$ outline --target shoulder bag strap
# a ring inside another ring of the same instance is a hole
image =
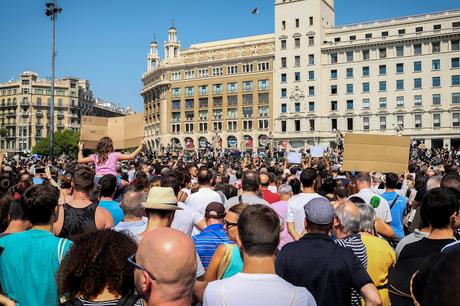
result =
[[[139,298],[140,297],[136,294],[132,292],[130,292],[130,293],[124,296],[118,301],[117,306],[133,306]]]
[[[392,202],[390,206],[390,210],[393,208],[399,197],[399,194],[397,194],[397,195],[393,201]]]
[[[221,281],[219,281],[219,291],[220,299],[222,303],[223,306],[228,306],[228,304],[225,298],[223,290],[223,282]]]
[[[291,306],[295,305],[294,304],[297,291],[297,287],[295,285],[290,299],[290,300],[288,305]]]

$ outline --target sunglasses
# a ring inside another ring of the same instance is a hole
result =
[[[224,224],[227,228],[228,229],[232,228],[233,227],[238,225],[238,223],[236,223],[230,222],[224,219]]]
[[[149,275],[152,280],[156,280],[156,279],[151,272],[148,271],[145,267],[141,265],[136,262],[135,254],[134,254],[127,258],[128,263],[134,268],[140,269],[141,270],[145,272]]]

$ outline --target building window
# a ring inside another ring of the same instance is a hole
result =
[[[180,80],[180,77],[181,73],[179,72],[172,72],[171,75],[172,80]]]
[[[439,113],[435,113],[434,115],[433,113],[433,127],[436,128],[437,128],[441,127],[440,118],[441,120],[441,115]]]
[[[336,111],[338,110],[337,105],[337,101],[331,101],[331,111]]]
[[[454,92],[456,93],[452,93],[452,104],[460,104],[460,92]]]
[[[286,83],[287,79],[287,75],[284,73],[282,74],[281,75],[281,81],[282,83]]]
[[[208,69],[206,68],[202,69],[199,69],[199,77],[202,78],[208,77]]]
[[[258,89],[261,90],[268,90],[270,88],[269,81],[270,80],[259,80],[258,83]]]
[[[299,28],[300,24],[300,20],[298,18],[296,19],[295,20],[295,24],[296,28]]]
[[[286,29],[286,21],[283,20],[281,23],[281,29],[284,30]]]
[[[347,110],[352,110],[354,109],[353,105],[353,103],[354,105],[353,100],[347,100]]]
[[[281,111],[282,113],[286,113],[287,111],[287,105],[285,104],[281,104]]]
[[[451,61],[451,68],[456,69],[454,68],[459,68],[460,66],[460,58],[452,58]]]
[[[370,74],[370,70],[369,66],[366,66],[362,68],[363,73],[362,71],[364,77],[367,76],[371,75]]]
[[[380,116],[380,128],[381,130],[385,130],[387,127],[387,122],[385,121],[387,121],[385,116]]]
[[[387,49],[385,48],[381,48],[383,49],[379,49],[379,58],[382,59],[387,57]]]
[[[180,95],[180,88],[173,88],[172,91],[172,96],[175,97],[179,97]]]
[[[404,90],[404,80],[397,80],[396,83],[396,89],[399,90]]]
[[[346,56],[347,62],[349,62],[353,61],[353,56],[354,58],[353,53],[353,51],[348,51],[350,52],[346,52]]]
[[[440,105],[441,103],[441,95],[439,94],[434,94],[433,93],[432,98],[433,105]]]
[[[451,40],[451,50],[454,51],[460,51],[460,40]]]
[[[300,72],[295,72],[295,76],[294,80],[296,81],[300,81],[301,80],[300,76]]]
[[[353,129],[353,118],[347,118],[347,129],[348,131],[352,131]]]
[[[295,130],[296,131],[301,131],[301,129],[300,120],[294,120]]]
[[[193,96],[194,94],[194,87],[185,87],[185,96]]]
[[[420,95],[415,95],[414,98],[414,106],[422,106],[422,96]]]
[[[199,86],[198,87],[199,91],[199,95],[207,95],[208,93],[208,85],[201,85]]]
[[[335,37],[334,39],[334,43],[335,41],[336,43],[341,41],[341,38],[339,37]]]
[[[286,88],[282,88],[281,91],[281,96],[282,98],[286,98],[287,96],[287,89]]]
[[[309,58],[308,56],[309,60],[309,65],[314,65],[315,63],[314,55],[313,54],[309,54]]]
[[[414,81],[414,89],[421,89],[422,87],[422,79],[420,78],[415,78]]]
[[[422,128],[422,115],[420,114],[416,114],[415,117],[415,128]]]
[[[439,53],[441,50],[440,46],[440,42],[433,42],[432,45],[432,52],[435,53]]]
[[[286,57],[281,57],[281,68],[286,68],[287,66],[287,61]]]
[[[348,94],[352,94],[353,92],[353,84],[347,84],[346,87],[346,93]]]
[[[202,132],[207,132],[208,128],[208,124],[206,123],[199,123],[199,131]]]
[[[331,125],[332,131],[336,131],[337,129],[337,119],[335,118],[333,119],[331,119]]]
[[[244,64],[242,65],[243,69],[243,73],[248,73],[253,72],[253,64]]]
[[[398,32],[399,35],[404,35],[406,32],[406,30],[404,29],[399,29]]]
[[[453,75],[452,78],[452,86],[456,86],[460,85],[460,75]]]
[[[314,36],[309,36],[308,39],[308,46],[314,46]]]
[[[423,27],[416,27],[415,30],[416,34],[417,33],[423,32]]]
[[[441,79],[440,77],[432,77],[432,87],[440,87]]]
[[[295,38],[294,41],[294,47],[296,48],[300,48],[300,38]]]
[[[331,85],[331,94],[333,95],[337,94],[337,85]]]
[[[386,108],[387,106],[387,99],[385,97],[381,97],[380,99],[379,97],[379,108]]]
[[[269,124],[268,120],[264,119],[266,120],[258,120],[258,128],[261,129],[268,129],[269,125]]]
[[[460,125],[460,113],[453,113],[452,116],[453,127],[459,127]]]
[[[379,75],[386,75],[386,65],[379,65]]]
[[[372,38],[372,33],[366,33],[365,36],[366,39],[368,39]]]
[[[440,70],[440,60],[438,59],[434,60],[432,60],[432,70]]]
[[[385,31],[381,32],[382,37],[387,37],[389,35],[388,31]]]
[[[228,83],[227,86],[227,90],[229,93],[233,93],[237,92],[238,88],[238,83],[234,82],[230,83]]]
[[[413,46],[414,50],[414,55],[418,55],[422,54],[422,45],[420,44],[416,44]]]
[[[334,64],[338,62],[338,55],[337,53],[334,53],[330,54],[331,65],[332,64]]]
[[[414,72],[421,72],[422,70],[422,62],[420,61],[415,61],[414,64]]]
[[[433,26],[433,30],[436,31],[442,30],[441,29],[441,24],[437,24]]]
[[[369,109],[370,107],[370,99],[367,98],[362,100],[363,105],[363,109]]]
[[[269,62],[262,62],[258,63],[258,71],[268,71],[270,69]]]
[[[308,90],[309,96],[314,96],[315,94],[315,87],[313,86],[309,86]]]
[[[396,49],[396,56],[399,57],[403,57],[404,55],[404,46],[397,46]]]
[[[300,105],[299,101],[298,103],[297,101],[294,106],[295,106],[295,112],[301,112]]]
[[[402,115],[397,115],[397,126],[401,127],[399,128],[404,128],[404,116]]]
[[[404,73],[404,64],[402,63],[397,63],[396,66],[396,73]]]
[[[396,99],[396,106],[399,107],[404,107],[404,96],[398,96]]]
[[[284,40],[281,40],[281,48],[282,50],[286,49],[287,45],[286,40],[282,39]]]
[[[216,94],[222,93],[222,84],[213,84],[213,93],[218,93]]]
[[[219,76],[223,75],[223,67],[215,67],[213,68],[212,69],[212,75],[215,76]]]
[[[315,129],[315,119],[310,119],[309,122],[310,127],[310,131],[314,131]]]
[[[309,102],[308,105],[308,111],[310,112],[314,112],[315,110],[315,103],[313,102]]]
[[[385,81],[379,81],[379,91],[386,91],[387,89],[387,82]]]
[[[368,93],[370,90],[370,84],[369,82],[366,82],[362,83],[362,85],[363,89],[362,89],[364,93]]]
[[[309,19],[309,25],[312,26],[313,26],[313,17],[310,16]]]
[[[184,72],[185,76],[186,79],[190,79],[195,78],[195,71],[193,70],[187,70]]]
[[[368,50],[363,50],[362,52],[363,56],[363,60],[369,60],[370,58],[370,51]]]
[[[355,41],[356,39],[356,35],[353,35],[349,37],[350,41]]]
[[[460,22],[453,22],[452,24],[452,28],[455,28],[453,29],[458,28],[460,27]]]
[[[313,71],[309,71],[308,74],[308,80],[315,80],[315,72]]]
[[[300,56],[295,56],[294,59],[294,66],[300,66],[300,61],[301,63]]]
[[[370,118],[368,117],[363,117],[363,130],[369,130],[370,128]]]
[[[238,66],[234,65],[235,66],[228,66],[227,69],[227,74],[231,75],[239,73],[238,72]]]
[[[331,70],[330,75],[332,80],[333,79],[337,79],[337,71],[338,70],[335,69]]]
[[[243,81],[242,86],[242,90],[245,91],[253,91],[254,87],[253,86],[253,81]]]
[[[353,78],[353,68],[347,68],[346,71],[346,77],[349,78]]]
[[[286,130],[286,121],[282,120],[284,121],[281,121],[281,130],[282,132],[286,132],[287,128]]]
[[[213,122],[213,131],[221,131],[222,129],[222,122]]]

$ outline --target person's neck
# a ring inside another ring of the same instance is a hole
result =
[[[110,291],[107,287],[105,287],[102,292],[97,295],[96,297],[91,300],[96,302],[101,301],[105,301],[117,299],[121,297],[121,295],[119,294],[115,294],[111,292]]]
[[[124,218],[124,222],[134,222],[142,220],[142,217],[135,216],[125,215]]]
[[[395,192],[395,189],[393,188],[386,188],[386,192]]]
[[[247,191],[243,190],[242,195],[255,195],[253,196],[257,195],[256,192],[251,191]]]
[[[148,220],[146,228],[144,233],[147,232],[151,231],[155,229],[160,228],[170,227],[170,223],[168,219],[164,219],[157,217],[149,217]]]
[[[280,195],[280,201],[288,201],[290,197],[290,195]]]
[[[203,188],[211,188],[212,187],[211,184],[201,184],[199,185],[200,189]]]
[[[216,225],[214,224],[219,224],[223,225],[223,223],[222,219],[218,219],[210,218],[206,220],[207,226]]]
[[[84,192],[74,190],[73,195],[72,202],[76,202],[81,203],[86,202],[90,202],[89,196]]]
[[[47,231],[52,233],[53,231],[53,229],[52,224],[45,224],[43,225],[34,225],[30,228],[36,230],[42,230]]]
[[[113,201],[113,197],[109,197],[101,196],[100,199],[100,201]]]
[[[302,190],[303,193],[315,193],[314,187],[303,187]]]
[[[4,232],[5,233],[12,233],[21,232],[29,229],[31,226],[30,222],[22,220],[11,220],[8,226]]]
[[[243,273],[254,274],[275,274],[275,256],[267,256],[261,257],[255,256],[251,256],[244,252],[243,261]]]
[[[341,229],[337,229],[336,228],[335,233],[337,239],[342,239],[350,235],[351,234],[343,232]]]
[[[436,240],[441,239],[454,239],[454,236],[452,228],[448,227],[447,228],[437,229],[432,229],[428,237],[427,238]]]

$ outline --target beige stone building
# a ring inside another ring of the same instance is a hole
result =
[[[181,49],[175,27],[168,30],[168,39],[165,43],[165,58],[160,60],[158,53],[158,43],[152,42],[150,46],[147,71],[143,78],[144,87],[141,93],[144,98],[144,106],[146,125],[145,131],[148,148],[157,149],[163,147],[195,149],[212,145],[216,147],[227,148],[243,147],[249,149],[268,146],[270,142],[270,134],[272,118],[272,85],[274,50],[274,40],[272,34],[198,44],[194,44],[186,49]]]
[[[51,81],[47,79],[39,79],[37,73],[26,71],[20,75],[17,80],[4,83],[0,83],[0,149],[10,152],[29,152],[38,141],[49,134],[49,107],[51,99]],[[78,131],[80,127],[80,115],[106,116],[125,115],[127,110],[120,110],[108,109],[104,106],[97,104],[93,97],[88,81],[69,77],[55,79],[54,116],[54,127],[55,131],[67,129]]]
[[[199,139],[211,141],[216,130],[220,136],[224,147],[228,147],[228,136],[239,145],[245,135],[253,137],[255,148],[259,147],[258,138],[262,135],[263,144],[270,138],[276,146],[287,142],[293,149],[312,144],[334,146],[337,133],[368,133],[394,135],[399,134],[425,141],[426,146],[460,146],[460,9],[336,27],[334,0],[275,0],[275,34],[265,35],[193,45],[186,49],[181,49],[175,28],[170,29],[168,40],[165,44],[165,58],[160,61],[157,42],[151,43],[147,71],[143,78],[144,87],[142,92],[146,117],[146,134],[151,149],[174,142],[184,147],[192,139],[195,145]],[[266,114],[259,95],[267,92],[269,105],[268,128],[259,126],[260,114]],[[268,88],[260,91],[258,80],[268,80]],[[253,90],[246,91],[245,81],[252,81]],[[268,63],[269,71],[257,69],[262,63]],[[252,91],[252,100],[244,96]],[[214,91],[214,85],[222,86]]]

